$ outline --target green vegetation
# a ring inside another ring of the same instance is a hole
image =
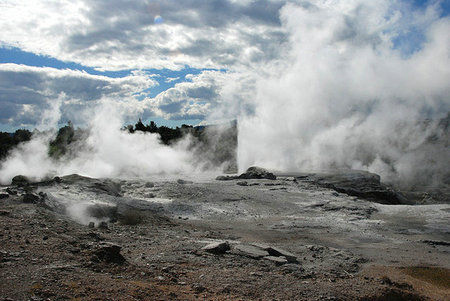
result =
[[[15,133],[0,132],[0,160],[6,158],[10,151],[12,149],[18,145],[19,143],[28,141],[31,139],[32,133],[29,131],[25,129],[19,129],[14,132]]]

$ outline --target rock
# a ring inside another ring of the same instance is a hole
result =
[[[92,188],[94,188],[102,191],[109,195],[114,196],[121,196],[121,185],[118,183],[109,180],[105,180],[103,181],[97,180],[92,184]]]
[[[428,240],[422,240],[421,242],[434,246],[450,246],[450,242],[444,241]]]
[[[250,245],[245,245],[239,244],[241,245],[237,245],[233,248],[239,253],[252,258],[258,259],[270,255],[268,252],[260,248]]]
[[[0,216],[9,216],[11,212],[6,210],[0,210]]]
[[[86,177],[77,174],[74,174],[61,177],[61,183],[68,185],[79,185],[83,187],[83,189],[87,189],[92,191],[96,193],[104,193],[113,196],[121,196],[121,184],[111,180],[103,179],[97,179]]]
[[[252,245],[266,251],[271,256],[280,257],[284,257],[288,262],[293,263],[297,263],[297,257],[293,254],[289,252],[279,248],[266,245],[262,244],[256,244],[256,243]]]
[[[0,193],[0,199],[4,199],[9,197],[9,194],[5,193]]]
[[[12,189],[9,187],[4,190],[10,195],[17,195],[17,191]]]
[[[60,177],[56,176],[53,178],[53,181],[56,183],[61,183],[62,181],[62,179]]]
[[[202,250],[213,254],[223,254],[229,250],[230,250],[230,246],[228,242],[215,242],[217,243],[212,243],[208,245],[203,247]]]
[[[32,193],[27,193],[22,196],[22,202],[24,203],[35,204],[39,203],[40,199],[40,196],[37,195]]]
[[[245,181],[242,181],[235,183],[240,186],[248,186],[248,183]]]
[[[187,181],[182,179],[178,179],[177,182],[179,184],[191,184],[194,182],[190,181]]]
[[[344,193],[348,195],[366,199],[370,201],[386,204],[413,204],[409,201],[399,192],[395,191],[390,187],[380,182],[380,176],[364,171],[350,170],[352,171],[342,171],[334,173],[312,174],[297,177],[298,180],[310,182],[314,183],[321,187],[332,189],[339,193]]]
[[[216,180],[220,181],[224,181],[233,180],[238,178],[238,176],[218,176],[217,175]]]
[[[12,185],[20,186],[24,186],[30,183],[29,179],[26,177],[22,175],[18,175],[12,178]]]
[[[95,223],[93,222],[89,222],[88,228],[89,227],[90,228],[94,228],[95,227]]]
[[[149,193],[144,196],[147,198],[154,198],[157,196],[153,193]]]
[[[239,176],[239,179],[265,179],[276,180],[276,176],[265,169],[258,167],[253,166],[253,167],[248,168],[247,171]]]
[[[283,250],[279,248],[273,247],[269,247],[269,248],[265,250],[272,256],[281,256],[285,257],[288,262],[292,263],[296,263],[297,261],[297,257],[293,254],[287,251]]]
[[[98,228],[101,229],[108,229],[108,225],[107,222],[103,221],[99,223]]]
[[[93,252],[92,260],[96,262],[101,262],[114,263],[121,264],[125,262],[125,258],[120,254],[121,248],[121,246],[112,243],[104,242],[105,243],[100,243]]]
[[[146,182],[144,186],[147,188],[152,188],[156,185],[155,184],[151,182],[147,182],[147,184]]]
[[[282,257],[272,256],[265,256],[264,259],[273,262],[277,265],[282,265],[288,263],[288,261],[285,257],[281,256]]]

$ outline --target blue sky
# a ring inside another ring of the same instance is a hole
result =
[[[129,113],[126,120],[131,123],[141,116],[144,121],[155,120],[159,125],[175,126],[214,121],[236,118],[252,86],[250,79],[265,73],[264,65],[275,61],[283,55],[284,45],[289,39],[279,17],[283,6],[292,1],[262,1],[200,0],[196,1],[152,0],[127,3],[120,0],[99,0],[94,3],[78,0],[70,4],[63,1],[46,2],[40,1],[25,3],[14,0],[5,0],[0,5],[0,130],[11,131],[20,127],[32,128],[40,123],[41,116],[58,99],[65,96],[61,110],[62,116],[60,122],[71,120],[82,126],[83,120],[78,118],[83,110],[92,110],[94,104],[104,97],[120,100]],[[439,19],[449,19],[450,1],[403,1],[410,8],[398,8],[401,12],[399,35],[391,40],[406,58],[421,50],[429,25]]]

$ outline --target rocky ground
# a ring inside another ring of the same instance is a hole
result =
[[[338,174],[293,174],[274,177],[261,174],[217,178],[212,175],[139,179],[94,179],[73,175],[38,183],[27,183],[27,179],[15,178],[13,185],[0,189],[0,297],[4,300],[297,300],[450,300],[450,206],[444,199],[418,202],[383,185],[375,175],[358,172]]]

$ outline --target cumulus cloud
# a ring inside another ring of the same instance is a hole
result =
[[[27,2],[11,0],[5,0],[0,3],[0,40],[4,45],[15,46],[30,52],[48,55],[66,61],[73,61],[81,64],[110,70],[115,69],[164,68],[179,69],[187,65],[200,68],[210,67],[217,68],[249,65],[275,57],[278,52],[278,48],[285,38],[277,13],[285,1],[263,1],[199,0],[179,1],[173,0],[163,1],[157,0],[126,2],[118,0],[82,1],[37,1]]]
[[[0,103],[2,107],[0,115],[0,123],[18,126],[24,126],[40,124],[42,120],[42,113],[55,102],[62,101],[62,114],[65,119],[79,120],[78,114],[85,108],[94,104],[99,100],[106,97],[117,99],[124,102],[134,98],[134,95],[157,84],[157,83],[144,73],[136,71],[128,76],[120,78],[112,78],[104,76],[92,75],[76,70],[63,70],[45,67],[35,67],[13,64],[0,64]]]
[[[175,84],[174,87],[168,89],[162,92],[153,98],[147,97],[141,101],[130,104],[141,111],[144,119],[154,116],[162,117],[166,119],[177,120],[199,119],[210,123],[214,123],[226,121],[233,119],[243,110],[247,104],[251,103],[253,87],[255,81],[255,77],[249,74],[243,74],[239,72],[230,72],[209,70],[205,70],[196,75],[190,74],[185,77],[186,81]]]

